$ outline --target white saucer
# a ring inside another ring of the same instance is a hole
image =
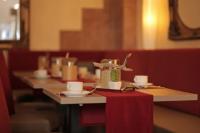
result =
[[[135,83],[132,84],[137,87],[145,88],[149,86],[153,85],[153,83],[147,83],[144,85],[139,85]]]
[[[66,95],[64,96],[75,97],[82,97],[87,95],[88,93],[89,95],[89,91],[83,91],[80,93],[73,93],[69,91],[64,91],[60,93]]]

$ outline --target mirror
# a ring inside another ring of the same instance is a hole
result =
[[[0,0],[0,43],[25,44],[27,45],[29,38],[29,0]]]
[[[200,3],[200,1],[198,0],[169,0],[170,19],[169,32],[169,39],[174,40],[187,40],[196,39],[200,39],[200,18],[198,13],[200,12],[200,8],[198,7]]]

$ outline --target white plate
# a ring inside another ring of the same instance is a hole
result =
[[[64,91],[60,93],[66,95],[64,96],[75,97],[82,97],[87,95],[88,93],[89,95],[89,91],[83,91],[80,93],[73,93],[69,91]]]
[[[154,84],[151,83],[148,83],[144,85],[139,85],[135,83],[132,84],[137,87],[145,88]]]

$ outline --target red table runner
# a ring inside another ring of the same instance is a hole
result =
[[[81,109],[81,122],[83,125],[102,124],[104,123],[106,127],[106,133],[152,133],[153,127],[153,96],[138,92],[134,91],[125,92],[115,91],[104,90],[102,91],[99,90],[95,92],[106,97],[107,97],[107,101],[105,105],[83,105]]]

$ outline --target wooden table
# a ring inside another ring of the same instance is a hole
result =
[[[163,87],[154,87],[156,88],[144,89],[136,89],[136,91],[142,92],[148,94],[153,95],[153,101],[157,102],[166,101],[187,101],[198,100],[198,95],[193,93],[185,92],[171,89]]]
[[[18,72],[14,72],[14,76],[18,77],[20,79],[24,82],[29,85],[34,89],[52,88],[58,87],[56,88],[62,88],[66,86],[66,83],[62,83],[62,82],[56,79],[50,78],[38,79],[33,76],[33,72],[29,71],[26,72],[22,71],[16,71]],[[85,86],[87,86],[90,85],[88,86],[95,84],[93,83],[84,83]]]
[[[61,95],[59,93],[66,90],[66,85],[58,80],[49,78],[45,79],[37,79],[33,78],[32,74],[34,73],[30,72],[16,72],[13,74],[28,84],[34,89],[43,89],[44,94],[48,96],[57,102],[61,105],[65,105],[65,111],[63,119],[64,124],[62,125],[67,125],[67,128],[63,128],[64,130],[62,131],[67,132],[73,132],[74,129],[76,129],[79,122],[79,117],[75,118],[73,117],[73,120],[75,120],[77,124],[75,124],[76,126],[75,128],[71,123],[72,117],[73,116],[76,116],[80,113],[75,113],[77,114],[73,115],[73,112],[77,111],[76,106],[79,104],[95,104],[106,103],[106,97],[99,95],[94,93],[91,95],[80,97],[69,97]],[[198,95],[196,94],[170,89],[163,87],[155,87],[157,86],[146,89],[136,89],[136,91],[137,91],[153,95],[153,102],[170,101],[187,101],[196,100],[198,99]]]
[[[16,72],[13,74],[28,84],[35,89],[41,89],[42,87],[44,94],[45,94],[56,101],[60,104],[87,104],[106,103],[106,98],[103,96],[97,94],[93,94],[88,96],[80,97],[71,97],[63,96],[59,95],[60,92],[65,90],[65,84],[55,79],[48,78],[46,79],[37,79],[33,78],[32,73],[33,72]],[[154,102],[169,101],[185,101],[198,100],[198,95],[193,93],[185,92],[171,89],[163,87],[152,87],[149,89],[136,89],[136,91],[137,91],[153,95],[153,100]]]
[[[18,77],[20,79],[25,82],[25,83],[29,85],[34,89],[52,88],[59,87],[65,87],[66,84],[59,81],[55,79],[51,78],[40,79],[34,78],[33,73],[34,72],[29,71],[25,72],[21,71],[16,71],[18,72],[14,72],[14,76]]]
[[[99,95],[94,93],[91,95],[80,97],[69,97],[62,95],[60,95],[60,92],[67,90],[64,88],[44,88],[43,90],[44,94],[45,94],[51,98],[56,101],[60,104],[93,104],[102,103],[106,103],[106,97]]]
[[[154,102],[169,101],[187,101],[196,100],[198,99],[198,95],[196,94],[180,91],[166,88],[153,88],[149,89],[136,89],[136,91],[142,92],[148,94],[153,95],[153,100]],[[46,95],[50,97],[56,101],[61,104],[81,104],[102,103],[106,103],[106,97],[95,94],[89,95],[90,96],[78,97],[72,97],[62,96],[58,94],[66,89],[56,88],[45,88],[43,91]]]

